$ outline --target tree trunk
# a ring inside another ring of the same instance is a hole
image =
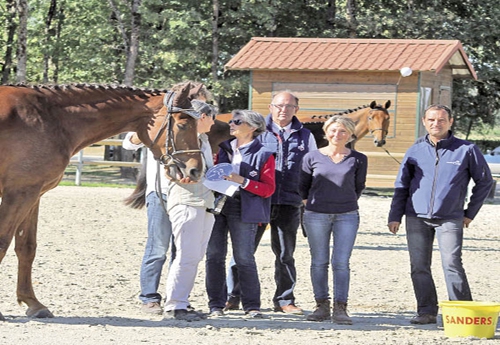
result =
[[[218,31],[219,7],[219,0],[213,0],[213,8],[212,31],[212,75],[213,83],[216,84],[218,80],[218,66],[219,58],[218,60],[219,52],[219,35]],[[220,102],[220,98],[217,95],[214,103],[218,106]]]
[[[132,5],[131,20],[131,30],[129,51],[127,53],[127,57],[125,69],[124,84],[129,86],[133,86],[134,73],[136,61],[138,56],[139,44],[140,29],[141,21],[141,15],[139,9],[141,4],[141,0],[134,0]]]
[[[141,5],[141,0],[133,0],[131,10],[131,22],[130,37],[128,37],[125,26],[121,20],[122,17],[118,8],[114,3],[113,0],[108,0],[118,22],[118,27],[123,38],[125,50],[127,55],[126,58],[124,78],[123,84],[129,86],[133,85],[135,66],[138,55],[140,39],[141,14],[140,14],[139,9]],[[115,149],[113,160],[128,161],[134,161],[135,157],[134,152],[124,149],[121,145]],[[134,178],[137,173],[137,169],[128,167],[120,167],[120,173],[122,178]],[[120,134],[120,138],[124,138],[124,134]]]
[[[52,38],[55,34],[54,29],[51,28],[53,19],[56,15],[57,7],[57,0],[51,0],[51,1],[45,22],[45,46],[43,56],[43,76],[42,83],[48,83],[49,79],[49,73],[51,56],[53,55],[51,49],[53,47]]]
[[[22,83],[26,81],[27,59],[27,30],[28,8],[27,0],[16,0],[18,1],[17,5],[19,16],[18,46],[17,53],[17,65],[16,82]]]
[[[5,54],[4,59],[4,63],[2,67],[2,84],[6,84],[9,80],[12,67],[12,57],[13,51],[14,37],[17,26],[15,20],[16,15],[16,11],[15,0],[8,0],[6,3],[7,12],[8,12],[6,27],[7,25],[7,37]]]
[[[124,49],[124,51],[128,52],[129,50],[129,40],[128,35],[123,22],[121,13],[117,6],[115,4],[113,0],[108,0],[109,4],[111,8],[114,13],[114,15],[113,19],[117,19],[116,20],[118,24],[118,30],[120,33],[122,37]]]
[[[348,32],[350,38],[356,38],[357,36],[357,25],[358,27],[357,18],[357,7],[356,0],[347,0],[347,4],[346,6],[347,10]]]
[[[474,120],[473,118],[470,118],[469,123],[467,128],[465,140],[468,140],[469,136],[471,132]]]
[[[329,26],[331,30],[335,28],[336,16],[336,0],[328,0],[327,13],[327,17],[326,22],[327,20],[327,26]]]
[[[59,66],[60,46],[60,38],[63,24],[65,16],[64,15],[64,9],[61,5],[57,16],[57,24],[55,37],[56,37],[55,41],[54,50],[52,58],[53,66],[53,79],[54,83],[58,83]]]

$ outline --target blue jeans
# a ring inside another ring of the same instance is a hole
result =
[[[143,303],[156,302],[160,303],[162,298],[158,291],[159,284],[163,266],[166,260],[166,254],[168,250],[172,234],[171,222],[162,205],[160,199],[155,192],[151,192],[146,197],[148,224],[148,236],[140,271],[140,280],[141,292],[139,298]],[[163,193],[163,198],[167,198]]]
[[[325,214],[306,210],[303,217],[303,221],[309,244],[311,257],[311,266],[310,270],[314,296],[316,300],[330,299],[328,281],[330,257],[330,241],[333,236],[333,249],[331,257],[331,262],[333,273],[334,301],[341,302],[347,302],[348,298],[350,279],[350,269],[349,262],[359,227],[359,215],[358,211],[354,211],[340,214]]]
[[[233,252],[232,253],[238,269],[238,276],[241,287],[241,299],[244,311],[256,310],[260,310],[260,284],[254,255],[255,245],[255,239],[257,228],[257,223],[244,223],[241,221],[240,208],[240,201],[228,198],[221,213],[215,217],[215,222],[208,245],[206,257],[206,288],[209,300],[209,306],[210,310],[217,309],[223,309],[227,300],[226,269],[226,259],[228,243],[228,233],[230,233]]]
[[[275,258],[275,273],[274,277],[276,285],[276,289],[273,299],[274,307],[280,307],[295,303],[295,297],[293,292],[296,284],[297,277],[294,256],[296,245],[297,232],[300,222],[300,207],[289,205],[276,205],[271,205],[271,218],[270,222],[271,238],[271,245]]]
[[[226,281],[228,292],[228,302],[230,299],[234,303],[239,303],[241,294],[240,289],[240,283],[238,277],[238,267],[235,262],[233,257],[229,263],[229,268],[227,271],[227,276]],[[257,231],[255,239],[255,244],[254,255],[258,248],[260,242],[266,229],[267,223],[265,226],[259,225]]]
[[[470,289],[462,262],[463,224],[463,218],[446,220],[411,217],[406,217],[406,234],[410,259],[412,280],[417,303],[417,311],[418,315],[426,314],[437,315],[438,309],[438,301],[436,289],[431,270],[432,256],[434,237],[437,237],[448,294],[449,300],[455,300],[472,301]]]

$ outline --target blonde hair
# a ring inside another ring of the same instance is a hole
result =
[[[324,124],[322,128],[325,134],[326,134],[327,131],[330,125],[337,123],[343,126],[349,132],[350,136],[348,142],[352,142],[356,138],[354,134],[356,125],[354,121],[351,119],[345,116],[341,115],[335,115],[331,117],[324,123]]]

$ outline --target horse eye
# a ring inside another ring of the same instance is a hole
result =
[[[368,119],[370,122],[373,118],[372,117],[368,117]]]
[[[178,129],[181,130],[186,130],[187,127],[186,124],[180,123],[178,124],[177,125]]]

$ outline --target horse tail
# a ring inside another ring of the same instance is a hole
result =
[[[124,199],[125,205],[129,206],[135,209],[140,209],[144,207],[146,203],[146,190],[147,186],[146,179],[146,167],[147,159],[144,159],[136,182],[136,187],[130,196]]]

